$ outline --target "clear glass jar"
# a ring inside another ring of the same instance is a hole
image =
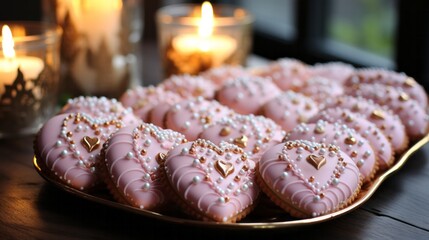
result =
[[[175,74],[179,74],[183,73],[194,74],[222,65],[244,65],[251,48],[252,42],[252,28],[253,18],[245,9],[229,5],[214,5],[213,8],[214,20],[213,18],[211,33],[204,35],[204,33],[199,32],[201,28],[207,30],[210,26],[200,25],[202,16],[201,11],[201,6],[193,4],[179,4],[175,5],[170,5],[159,9],[157,13],[158,42],[160,49],[164,73],[165,77]]]
[[[62,85],[61,90],[63,98],[75,97],[81,95],[90,95],[112,97],[118,97],[128,88],[141,84],[141,77],[139,65],[141,65],[141,55],[139,43],[141,38],[143,27],[141,0],[44,0],[44,17],[47,22],[53,22],[59,25],[63,30],[61,53],[62,62],[61,71],[61,79]]]
[[[59,28],[36,22],[0,22],[2,28],[7,25],[10,29],[12,34],[2,33],[0,51],[0,137],[11,137],[35,133],[45,121],[55,113],[58,99],[59,73],[60,62],[59,47],[61,32]],[[9,43],[13,39],[14,44]]]

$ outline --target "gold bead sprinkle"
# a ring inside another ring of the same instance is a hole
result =
[[[384,112],[382,110],[376,109],[374,110],[373,110],[370,117],[374,119],[380,120],[384,120],[385,116],[384,117]]]
[[[407,87],[412,87],[416,84],[415,80],[411,77],[409,77],[404,81],[404,85]]]
[[[222,136],[228,136],[231,132],[231,128],[229,127],[224,127],[220,130],[219,135]]]
[[[401,94],[400,92],[399,100],[403,102],[408,101],[410,98],[408,94],[404,92],[402,92]]]
[[[158,164],[161,164],[165,159],[166,158],[166,154],[161,152],[157,154],[155,158]]]
[[[356,144],[357,141],[356,138],[355,138],[352,136],[348,137],[344,140],[344,143],[348,145],[352,145]]]

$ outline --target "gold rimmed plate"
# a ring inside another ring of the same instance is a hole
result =
[[[365,184],[353,203],[347,207],[338,211],[325,215],[313,218],[301,219],[297,219],[290,216],[281,209],[276,206],[267,199],[263,197],[254,211],[241,221],[237,223],[226,223],[206,222],[192,219],[175,209],[172,209],[161,212],[156,212],[140,209],[116,202],[109,194],[106,189],[102,189],[89,193],[83,192],[70,187],[58,181],[42,171],[36,157],[33,158],[33,163],[36,170],[45,180],[65,191],[82,198],[111,207],[138,214],[147,217],[178,224],[204,226],[218,228],[244,229],[257,228],[285,228],[310,225],[327,221],[338,217],[348,213],[358,208],[369,199],[376,191],[384,180],[400,169],[413,154],[426,144],[429,140],[429,134],[412,145],[407,151],[397,158],[394,165],[386,171],[377,174],[372,182]]]

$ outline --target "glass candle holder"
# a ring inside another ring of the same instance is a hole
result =
[[[143,26],[141,0],[44,0],[44,17],[46,21],[58,24],[64,30],[61,42],[61,57],[62,61],[61,72],[61,92],[64,99],[81,95],[90,95],[112,97],[118,98],[127,88],[141,84],[141,76],[139,68],[141,59],[139,47]]]
[[[185,73],[194,75],[211,68],[223,65],[244,65],[252,44],[252,28],[253,18],[245,9],[228,5],[216,5],[207,7],[206,2],[202,5],[186,4],[170,5],[159,9],[157,13],[158,42],[160,49],[164,72],[164,76],[167,77],[173,74],[181,74]]]
[[[44,122],[53,115],[56,109],[59,80],[59,68],[60,64],[59,51],[59,47],[61,31],[56,27],[44,25],[34,22],[12,22],[8,23],[0,22],[2,29],[0,52],[0,138],[16,136],[35,133]]]

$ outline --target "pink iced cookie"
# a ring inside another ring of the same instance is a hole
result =
[[[243,114],[255,114],[259,111],[263,104],[277,95],[281,93],[281,91],[270,79],[253,76],[251,77],[243,77],[239,78],[229,81],[221,88],[217,92],[217,99],[220,103],[233,109],[238,113]]]
[[[310,123],[316,123],[320,119],[327,121],[331,123],[340,122],[346,125],[350,128],[352,128],[368,141],[371,145],[375,151],[380,171],[389,168],[393,164],[394,160],[394,150],[389,140],[379,128],[373,123],[368,120],[363,116],[356,113],[352,113],[349,109],[335,108],[328,108],[318,113],[318,114],[308,121]]]
[[[198,137],[209,140],[216,144],[220,144],[223,141],[231,143],[243,148],[246,153],[255,161],[258,161],[261,155],[270,147],[281,142],[284,135],[280,126],[279,126],[271,120],[262,116],[246,115],[238,115],[238,114],[231,117],[227,117],[223,118],[206,128]]]
[[[344,94],[344,90],[342,86],[339,82],[329,79],[322,77],[313,77],[308,79],[298,91],[303,94],[311,98],[315,101],[322,105],[328,104],[333,101],[335,98],[340,96]]]
[[[86,114],[82,113],[66,113],[55,116],[46,122],[37,135],[35,142],[35,153],[43,170],[65,184],[78,190],[87,191],[92,189],[99,181],[97,174],[96,164],[96,160],[100,153],[102,146],[110,135],[123,126],[122,122],[118,120],[104,120],[94,119]]]
[[[346,85],[351,86],[358,84],[365,83],[373,84],[374,83],[386,85],[401,89],[400,91],[407,93],[411,98],[415,100],[425,109],[428,105],[428,98],[426,92],[423,87],[416,82],[412,77],[410,77],[403,73],[400,73],[384,69],[370,68],[365,68],[357,71],[346,83]]]
[[[73,99],[69,99],[66,105],[62,108],[61,113],[84,113],[91,117],[95,119],[104,120],[120,120],[127,125],[132,124],[136,124],[140,121],[133,113],[131,109],[125,107],[119,102],[115,99],[110,99],[103,97],[85,97],[81,96]]]
[[[398,116],[390,110],[379,105],[375,103],[371,100],[360,97],[342,96],[335,101],[330,107],[338,107],[348,109],[363,116],[368,120],[375,124],[387,137],[390,140],[395,153],[400,153],[404,151],[407,147],[409,142],[408,136],[406,134],[405,128]]]
[[[363,178],[363,182],[369,182],[374,177],[375,173],[378,169],[378,163],[375,156],[374,151],[368,141],[359,134],[353,129],[349,128],[345,125],[337,123],[329,123],[320,119],[317,123],[303,124],[298,125],[297,127],[290,132],[286,134],[284,141],[299,140],[305,140],[322,143],[335,145],[339,146],[342,151],[349,155],[352,160],[356,163]]]
[[[298,60],[294,59],[283,58],[273,62],[263,67],[258,68],[255,74],[259,76],[271,78],[278,87],[283,90],[296,90],[300,88],[303,84],[311,75],[310,71],[306,65],[302,62]]]
[[[207,99],[213,99],[217,86],[210,80],[200,76],[193,76],[186,74],[180,75],[174,75],[163,81],[163,82],[157,86],[166,90],[174,92],[178,94],[182,97],[187,99],[196,97],[201,96]]]
[[[246,77],[250,76],[250,72],[249,74],[243,67],[239,66],[228,65],[224,65],[222,66],[210,69],[202,73],[201,75],[205,78],[209,79],[219,87],[223,86],[227,81],[242,77]]]
[[[254,162],[248,159],[246,155],[241,148],[231,144],[223,143],[220,147],[206,140],[198,139],[198,140],[180,145],[169,152],[164,163],[166,181],[170,187],[175,199],[184,210],[184,212],[204,221],[227,222],[234,222],[238,221],[244,217],[254,208],[256,200],[259,194],[259,189],[254,180]]]
[[[340,62],[330,62],[326,63],[322,63],[314,64],[316,65],[310,67],[311,75],[314,77],[322,77],[330,79],[335,81],[339,83],[339,84],[343,84],[353,75],[355,70],[353,66],[352,65]]]
[[[347,91],[352,95],[357,96],[361,96],[365,98],[371,99],[375,102],[383,106],[390,108],[394,113],[398,115],[405,127],[407,133],[410,139],[415,140],[424,136],[428,131],[428,117],[425,111],[415,100],[411,99],[407,93],[399,91],[398,89],[388,86],[380,84],[361,84],[356,88],[351,88]]]
[[[126,127],[121,129],[111,136],[103,150],[103,160],[100,164],[103,178],[115,198],[120,202],[142,209],[157,209],[166,203],[165,190],[159,175],[160,168],[158,162],[162,160],[166,155],[168,151],[186,141],[182,134],[169,130],[164,130],[151,124],[141,123],[140,125]]]
[[[336,211],[345,207],[351,203],[360,191],[361,183],[359,171],[354,162],[343,152],[337,146],[297,140],[299,141],[290,141],[275,146],[265,153],[259,163],[257,171],[257,179],[261,186],[261,188],[275,203],[293,216],[300,218],[316,217]]]
[[[226,116],[231,116],[235,113],[230,109],[222,105],[214,100],[205,100],[201,97],[197,98],[183,101],[172,106],[165,115],[165,127],[177,131],[184,134],[188,140],[193,140],[197,139],[198,135],[209,125]]]
[[[120,100],[124,106],[129,107],[132,109],[135,115],[145,122],[149,122],[149,114],[151,110],[159,105],[172,105],[184,99],[177,94],[173,92],[165,90],[161,88],[152,86],[145,87],[137,86],[136,88],[128,90],[122,95]]]
[[[296,126],[300,123],[305,122],[319,111],[318,104],[310,98],[303,95],[290,90],[288,90],[279,95],[265,103],[262,109],[263,115],[271,119],[282,127],[286,131],[292,130]]]

